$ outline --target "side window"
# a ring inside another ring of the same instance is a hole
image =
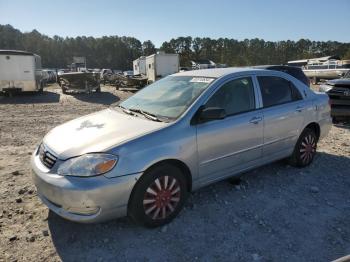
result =
[[[301,95],[297,88],[289,81],[285,79],[279,77],[271,76],[259,76],[258,79],[263,101],[263,106],[266,107],[287,103],[293,101],[302,99]]]
[[[248,111],[255,110],[255,100],[253,83],[251,77],[245,77],[243,78],[235,79],[223,85],[209,100],[206,105],[206,107],[217,107],[225,109],[227,115],[232,115]]]
[[[291,82],[289,82],[290,87],[292,91],[292,97],[293,101],[302,100],[303,98],[300,92],[295,85]]]

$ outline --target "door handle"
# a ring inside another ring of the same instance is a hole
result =
[[[297,106],[296,111],[298,112],[302,112],[304,109],[305,108],[301,106]]]
[[[258,124],[261,120],[262,122],[262,117],[255,117],[251,118],[249,122],[254,124]]]

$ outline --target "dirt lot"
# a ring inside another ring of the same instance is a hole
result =
[[[172,223],[161,228],[151,230],[136,226],[126,218],[120,219],[103,224],[83,225],[65,221],[48,210],[37,198],[35,188],[31,181],[29,161],[30,155],[39,141],[52,127],[79,116],[102,109],[129,96],[130,92],[115,91],[112,87],[102,87],[102,93],[89,95],[63,95],[56,86],[51,86],[44,94],[22,95],[18,97],[0,97],[0,261],[191,261],[195,260],[204,261],[328,261],[350,253],[350,126],[334,126],[327,138],[320,142],[316,159],[312,165],[304,169],[297,169],[280,162],[257,169],[244,175],[240,184],[234,185],[224,181],[202,189],[192,194],[184,209]]]

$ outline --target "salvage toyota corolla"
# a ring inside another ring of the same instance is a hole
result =
[[[38,196],[52,211],[69,220],[80,222],[95,222],[128,215],[137,223],[150,227],[159,226],[169,222],[179,213],[184,204],[189,192],[209,184],[280,159],[289,158],[291,164],[301,167],[307,166],[313,161],[318,141],[328,133],[331,125],[330,111],[327,94],[316,94],[306,85],[290,75],[277,71],[242,68],[227,68],[190,71],[174,74],[152,84],[140,91],[117,106],[70,121],[51,130],[44,138],[33,154],[31,161],[34,182],[37,188]]]

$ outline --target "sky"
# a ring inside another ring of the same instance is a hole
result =
[[[135,37],[141,41],[150,40],[158,47],[165,41],[181,36],[223,38],[231,38],[239,40],[257,38],[271,41],[286,40],[298,40],[302,38],[319,41],[329,41],[350,42],[350,0],[215,0],[174,0],[170,1],[162,0],[121,0],[85,0],[81,1],[73,0],[46,1],[42,0],[0,0],[0,24],[9,24],[23,32],[27,32],[36,29],[41,33],[50,36],[58,35],[64,37],[87,36],[100,37],[106,35],[131,36]]]

